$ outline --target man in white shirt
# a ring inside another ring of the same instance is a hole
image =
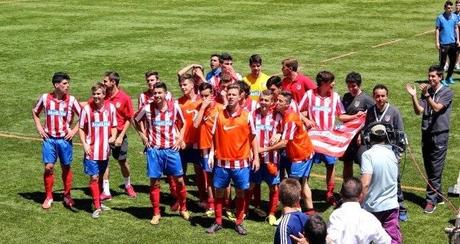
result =
[[[372,214],[361,208],[359,201],[363,198],[362,189],[362,185],[360,180],[354,177],[350,177],[344,182],[342,186],[341,192],[343,203],[340,208],[333,211],[329,219],[328,231],[328,240],[332,243],[390,243],[391,239],[377,218]]]

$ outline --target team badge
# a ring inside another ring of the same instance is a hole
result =
[[[121,107],[121,103],[120,102],[116,102],[115,106],[117,109]]]
[[[296,84],[296,88],[297,90],[301,90],[301,85],[300,84]]]
[[[360,101],[355,101],[354,103],[354,107],[359,107],[360,103]]]
[[[389,122],[391,118],[391,116],[389,115],[385,115],[384,117],[384,121],[387,122]]]

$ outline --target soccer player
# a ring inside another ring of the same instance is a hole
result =
[[[275,215],[278,205],[278,185],[280,181],[278,166],[279,159],[278,150],[266,150],[269,146],[279,141],[281,136],[280,131],[281,115],[273,110],[273,93],[269,90],[265,90],[260,93],[259,102],[260,107],[251,113],[254,123],[259,143],[259,157],[262,162],[258,171],[251,171],[250,180],[251,183],[250,188],[247,192],[246,197],[247,206],[249,206],[252,195],[254,195],[254,200],[253,204],[255,207],[254,211],[261,217],[265,217],[266,213],[261,208],[261,191],[260,185],[263,179],[268,184],[270,192],[269,195],[269,209],[267,218],[270,225],[275,225],[276,219]]]
[[[178,103],[183,115],[185,122],[184,135],[183,139],[185,144],[185,148],[180,150],[180,154],[182,162],[182,166],[184,171],[184,175],[186,175],[187,169],[187,163],[191,162],[194,166],[195,176],[195,182],[197,186],[199,195],[199,206],[206,209],[207,201],[207,197],[205,181],[205,173],[201,167],[201,163],[200,150],[198,149],[199,135],[199,130],[193,126],[193,122],[198,114],[198,108],[202,102],[200,96],[195,93],[194,81],[192,75],[186,74],[182,76],[181,75],[179,83],[183,96],[178,99]],[[177,203],[174,207],[178,207]]]
[[[145,105],[153,101],[153,96],[154,96],[153,92],[154,84],[160,81],[159,77],[159,73],[155,71],[147,71],[145,74],[145,78],[147,86],[147,90],[140,94],[138,98],[138,110],[139,110]],[[166,100],[169,101],[173,101],[173,99],[172,95],[169,91],[166,95]]]
[[[213,129],[214,136],[213,147],[214,154],[217,160],[214,166],[214,158],[210,157],[208,162],[210,167],[214,167],[214,174],[213,184],[215,188],[215,223],[205,231],[208,233],[214,233],[222,229],[222,207],[225,190],[229,185],[231,179],[235,185],[236,193],[236,214],[237,216],[235,228],[236,232],[241,235],[246,235],[247,232],[243,225],[243,219],[245,207],[245,192],[249,187],[249,181],[250,165],[253,170],[257,171],[259,167],[258,146],[254,127],[252,119],[249,113],[241,108],[239,104],[241,93],[241,89],[239,85],[230,85],[227,90],[227,96],[228,104],[225,109],[217,114]],[[251,158],[252,154],[252,163],[250,164]]]
[[[258,105],[257,101],[253,100],[250,96],[251,92],[251,88],[250,87],[246,82],[242,81],[238,81],[237,83],[240,87],[242,92],[241,97],[240,103],[240,107],[241,107],[249,112],[251,112],[257,109],[259,105]]]
[[[89,188],[91,192],[95,210],[92,215],[93,218],[99,218],[104,207],[101,203],[100,198],[100,181],[108,165],[108,161],[110,153],[110,148],[109,144],[115,141],[117,133],[116,109],[112,104],[104,102],[106,90],[102,83],[98,83],[91,88],[92,95],[92,99],[82,110],[79,125],[79,134],[85,153],[83,162],[85,174],[90,177],[89,184]]]
[[[134,120],[136,129],[142,137],[143,141],[148,140],[149,146],[146,150],[147,174],[150,179],[150,200],[153,207],[153,216],[150,223],[153,225],[159,224],[160,218],[160,179],[162,174],[175,176],[176,181],[179,204],[180,214],[187,221],[190,216],[186,206],[186,187],[183,177],[184,173],[182,168],[180,155],[178,151],[183,143],[183,137],[185,130],[185,125],[181,128],[179,134],[177,132],[176,124],[185,124],[179,105],[169,106],[165,99],[167,91],[166,83],[159,82],[154,85],[154,101],[139,111]],[[145,122],[147,126],[143,132],[138,124]]]
[[[215,83],[219,83],[221,70],[221,65],[223,62],[224,61],[220,59],[220,55],[218,54],[212,54],[210,57],[210,65],[211,71],[207,73],[206,77],[206,81],[211,84],[211,80],[216,79],[214,82]]]
[[[45,199],[42,205],[42,209],[49,209],[53,202],[54,166],[58,157],[60,161],[62,170],[62,177],[64,188],[64,204],[72,209],[74,202],[71,196],[71,191],[73,174],[71,170],[71,166],[73,155],[72,139],[78,129],[78,125],[71,129],[71,125],[75,114],[80,115],[81,108],[77,100],[69,94],[70,80],[70,76],[63,72],[55,72],[52,78],[52,82],[54,89],[52,92],[41,95],[38,101],[32,111],[32,114],[36,128],[40,136],[43,140],[42,147],[42,158],[44,165],[44,175]],[[44,125],[42,125],[39,117],[42,110],[46,116]]]
[[[222,69],[221,75],[223,74],[227,74],[231,76],[232,78],[232,82],[235,82],[243,80],[243,77],[238,73],[234,70],[233,63],[233,57],[228,53],[223,53],[219,56],[222,60],[221,70]]]
[[[199,87],[200,94],[202,101],[198,109],[198,113],[193,122],[193,126],[199,129],[199,148],[201,152],[201,167],[206,172],[204,181],[206,185],[207,195],[206,215],[209,217],[214,214],[214,195],[213,193],[214,189],[212,183],[212,168],[210,168],[208,163],[209,157],[213,157],[214,152],[211,149],[213,137],[212,130],[217,114],[224,109],[222,104],[215,102],[213,96],[213,87],[208,83],[202,83]]]
[[[356,72],[350,72],[346,77],[345,81],[349,92],[345,93],[342,99],[342,103],[348,115],[353,115],[361,111],[365,112],[369,108],[374,105],[373,99],[363,92],[361,89],[362,78],[360,74]],[[353,176],[353,161],[360,165],[362,152],[359,152],[361,143],[360,133],[358,132],[352,140],[344,154],[340,159],[344,161],[343,175],[344,180]]]
[[[265,90],[266,82],[268,80],[269,76],[262,72],[261,69],[262,63],[262,59],[260,55],[258,54],[253,54],[249,59],[249,65],[251,72],[244,77],[243,80],[245,82],[250,86],[251,93],[250,95],[251,99],[257,101],[259,98],[260,93],[264,90]]]
[[[335,77],[330,71],[321,71],[316,75],[317,88],[307,91],[299,104],[300,111],[304,117],[304,122],[307,128],[317,127],[320,130],[333,130],[335,126],[335,122],[336,116],[342,122],[346,122],[364,115],[365,113],[361,111],[353,115],[347,115],[338,95],[333,89],[335,84]],[[327,191],[326,196],[327,201],[332,205],[336,206],[336,201],[334,195],[335,179],[335,163],[337,158],[320,153],[315,153],[313,160],[314,163],[318,163],[325,162],[327,171],[326,178]]]
[[[293,179],[285,179],[280,185],[280,200],[283,206],[283,214],[280,223],[277,228],[275,233],[274,242],[275,244],[294,243],[291,239],[290,235],[298,237],[299,233],[303,233],[304,225],[309,221],[309,217],[300,211],[298,208],[301,196],[301,188],[300,184],[297,180]]]
[[[314,153],[313,146],[306,130],[298,113],[293,111],[290,107],[291,102],[293,98],[291,93],[287,91],[283,91],[277,96],[276,109],[282,116],[282,125],[281,123],[282,133],[281,140],[273,145],[266,148],[265,150],[268,151],[285,148],[286,154],[288,161],[286,167],[290,179],[291,178],[301,180],[301,186],[302,196],[307,214],[311,215],[315,213],[313,205],[311,189],[308,184],[308,178],[311,170],[313,153]]]
[[[298,67],[299,65],[297,60],[292,58],[287,58],[282,61],[282,67],[281,69],[284,77],[282,81],[282,90],[290,91],[293,96],[295,102],[299,104],[302,98],[306,91],[317,88],[315,84],[309,77],[305,76],[298,72]]]
[[[114,71],[109,71],[104,74],[103,82],[106,88],[106,100],[115,106],[117,113],[117,137],[115,141],[112,145],[112,155],[118,162],[120,166],[121,172],[124,178],[125,191],[128,196],[132,198],[135,198],[137,194],[131,184],[130,169],[127,159],[128,144],[128,140],[126,133],[130,125],[130,121],[134,115],[134,111],[131,99],[126,93],[119,88],[120,77],[118,73]],[[110,200],[112,197],[110,193],[109,180],[109,166],[104,174],[103,187],[103,192],[101,195],[101,200]]]
[[[274,101],[277,101],[277,97],[282,91],[282,82],[281,77],[277,76],[272,76],[267,80],[266,87],[266,88],[272,91],[274,97]],[[293,111],[298,112],[298,107],[297,103],[293,100],[292,99],[290,106],[290,107]],[[276,107],[276,103],[274,103],[273,105],[275,109]]]

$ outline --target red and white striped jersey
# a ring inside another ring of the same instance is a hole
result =
[[[255,111],[259,106],[258,102],[252,99],[250,98],[252,97],[247,97],[243,104],[241,104],[241,107],[249,112]]]
[[[271,110],[267,115],[263,116],[259,108],[251,113],[253,119],[256,132],[256,136],[258,137],[259,145],[262,148],[269,147],[271,138],[277,133],[280,133],[281,129],[280,127],[282,119],[282,117],[279,113],[275,113]],[[278,163],[279,159],[278,150],[273,150],[268,152],[260,154],[260,160],[266,164],[271,163]]]
[[[144,91],[146,92],[141,93],[138,98],[138,110],[141,110],[143,106],[153,101],[153,95],[151,95],[148,91]],[[173,97],[171,93],[168,90],[166,94],[165,100],[169,102],[169,101],[173,101]]]
[[[146,129],[149,142],[151,147],[158,148],[169,148],[173,147],[176,142],[177,133],[176,124],[186,124],[184,119],[180,108],[178,104],[174,103],[172,106],[167,102],[167,108],[164,112],[156,108],[154,103],[150,103],[142,108],[138,113],[135,118],[136,122],[145,121],[146,123]]]
[[[79,126],[86,134],[86,142],[90,147],[93,155],[86,155],[86,158],[90,160],[107,160],[109,156],[110,151],[109,142],[108,142],[111,135],[111,129],[117,127],[116,110],[114,105],[110,103],[105,103],[101,109],[96,108],[93,102],[90,102],[83,108],[80,119]]]
[[[340,100],[339,96],[336,92],[332,92],[332,96],[324,97],[318,95],[317,89],[313,89],[307,91],[299,104],[300,112],[308,111],[308,118],[316,123],[318,130],[333,130],[335,126],[335,117],[342,114],[346,112]]]
[[[70,95],[66,95],[63,100],[59,100],[55,98],[53,93],[48,93],[42,95],[37,102],[33,110],[37,117],[43,109],[46,117],[45,120],[44,129],[47,134],[53,137],[63,137],[67,134],[70,129],[73,120],[74,114],[80,115],[81,108],[79,103],[74,97]]]

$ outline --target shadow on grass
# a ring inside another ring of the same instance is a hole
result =
[[[92,199],[85,199],[73,198],[75,204],[71,209],[64,205],[63,199],[63,194],[61,193],[53,193],[53,204],[60,203],[62,204],[67,208],[74,212],[80,211],[84,211],[90,213],[92,213]],[[22,198],[33,201],[41,206],[45,198],[45,194],[42,192],[27,192],[23,193],[18,193]]]
[[[420,196],[411,192],[403,191],[404,200],[407,201],[409,201],[415,204],[416,204],[422,208],[424,208],[426,203],[426,201],[424,197],[420,197]]]

